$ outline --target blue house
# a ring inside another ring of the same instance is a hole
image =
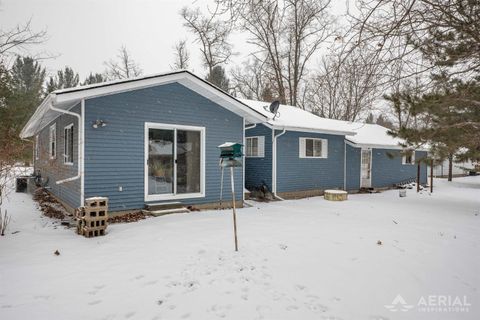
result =
[[[70,210],[83,205],[85,198],[96,196],[109,197],[109,211],[128,211],[144,208],[145,204],[176,202],[204,207],[214,206],[219,202],[221,172],[219,166],[219,151],[217,146],[227,141],[243,143],[245,123],[260,123],[267,120],[264,115],[186,70],[163,74],[55,91],[47,96],[21,132],[21,138],[33,138],[35,142],[34,168],[41,176],[42,183]],[[235,171],[236,197],[239,206],[243,203],[244,167]],[[229,193],[223,198],[228,199]]]
[[[246,169],[245,184],[247,189],[253,190],[266,186],[278,198],[293,198],[317,195],[321,195],[325,189],[341,189],[354,192],[364,188],[387,188],[403,182],[415,179],[417,172],[415,161],[427,156],[425,151],[413,151],[403,150],[399,144],[401,141],[387,134],[388,129],[380,126],[321,118],[298,108],[281,104],[276,115],[272,114],[268,108],[269,103],[249,100],[241,100],[268,118],[267,122],[247,125],[245,129],[246,135]],[[421,182],[426,183],[426,164],[421,164]]]

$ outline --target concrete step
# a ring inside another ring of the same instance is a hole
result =
[[[145,209],[149,211],[154,211],[171,209],[175,209],[184,208],[184,205],[180,202],[161,202],[159,203],[153,203],[145,204]]]
[[[142,210],[143,213],[147,215],[151,215],[156,217],[165,215],[169,214],[184,213],[188,213],[190,212],[187,208],[183,207],[181,208],[176,208],[168,209],[156,210],[150,211],[152,210]]]

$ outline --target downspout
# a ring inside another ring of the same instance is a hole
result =
[[[76,113],[54,107],[52,103],[48,106],[50,110],[69,115],[76,117],[78,120],[78,158],[77,167],[78,171],[76,175],[72,177],[61,180],[56,181],[57,185],[76,180],[81,178],[82,174],[82,161],[83,157],[82,153],[83,147],[82,149],[83,139],[82,141],[83,133],[83,111],[81,115]],[[84,101],[82,98],[81,105],[81,111],[85,110],[84,109]],[[81,198],[83,199],[83,193],[81,189]]]
[[[346,180],[347,182],[346,169],[347,165],[346,163],[347,159],[346,144],[346,140],[344,140],[344,191],[346,191]]]
[[[286,133],[286,129],[283,129],[283,131],[277,135],[275,135],[275,130],[276,129],[272,128],[272,190],[274,197],[280,200],[284,200],[284,199],[277,195],[277,165],[277,138],[281,136]]]

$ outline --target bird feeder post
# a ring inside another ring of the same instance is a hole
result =
[[[243,167],[242,158],[243,157],[242,150],[242,144],[236,143],[227,142],[217,147],[221,150],[220,157],[220,164],[222,172],[221,177],[222,181],[221,190],[221,194],[223,194],[223,171],[225,167],[229,167],[230,169],[231,190],[232,194],[232,207],[233,221],[234,237],[235,251],[238,251],[237,223],[236,218],[236,204],[235,197],[234,174],[234,167]],[[222,199],[219,200],[222,201]]]
[[[231,182],[232,198],[233,219],[234,233],[235,251],[238,251],[238,243],[237,232],[236,213],[235,193],[234,182],[234,175],[233,168],[235,167],[230,167]]]

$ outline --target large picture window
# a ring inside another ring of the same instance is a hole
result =
[[[73,154],[74,134],[74,127],[72,123],[64,128],[64,163],[67,164],[73,164]]]
[[[314,138],[299,138],[299,158],[328,158],[328,140],[324,139]]]
[[[247,137],[246,140],[246,157],[264,157],[264,136],[257,136],[253,137]]]
[[[56,143],[57,137],[56,128],[56,124],[54,124],[50,126],[49,133],[49,153],[50,159],[55,159],[56,157]]]

